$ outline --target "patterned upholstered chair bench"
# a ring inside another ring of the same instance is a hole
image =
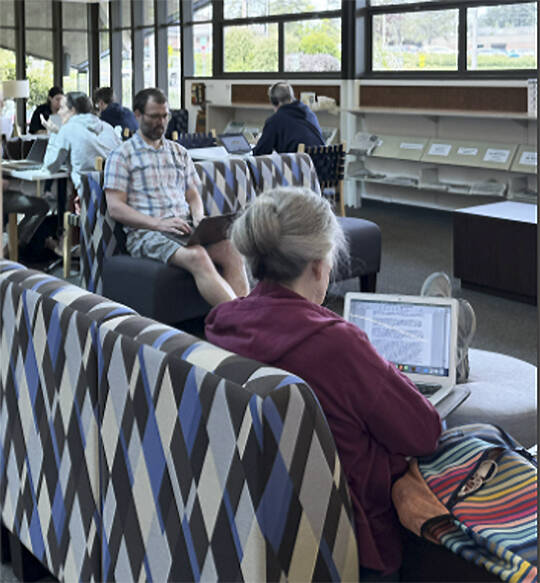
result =
[[[341,281],[358,277],[361,291],[375,292],[377,274],[380,268],[381,252],[381,235],[380,228],[373,222],[359,218],[339,216],[338,221],[342,227],[349,243],[350,253],[349,264],[340,266],[336,273],[336,280]],[[246,158],[252,175],[255,189],[258,195],[265,190],[279,186],[303,186],[320,193],[321,191],[316,171],[310,156],[304,153],[275,154]]]
[[[346,482],[326,420],[310,388],[300,378],[233,354],[153,320],[140,317],[130,309],[48,275],[0,259],[0,505],[2,521],[14,546],[23,545],[61,581],[261,581],[265,580],[322,581],[358,580],[357,552]]]

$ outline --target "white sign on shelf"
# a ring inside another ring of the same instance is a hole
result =
[[[449,144],[437,143],[433,143],[430,147],[428,154],[436,156],[448,156],[451,150],[452,146]]]
[[[411,150],[422,150],[424,146],[424,144],[420,143],[403,142],[399,145],[400,149]]]
[[[492,148],[488,148],[484,156],[483,160],[487,162],[501,163],[505,163],[507,161],[510,154],[510,150],[496,149]]]
[[[472,147],[459,147],[457,153],[458,155],[469,156],[476,156],[478,153],[478,148]]]
[[[535,151],[524,151],[521,156],[519,162],[520,165],[535,166],[537,166],[537,152]]]

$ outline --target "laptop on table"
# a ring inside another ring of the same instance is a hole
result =
[[[221,142],[229,154],[234,154],[238,155],[251,153],[252,147],[249,143],[244,134],[240,133],[226,133],[218,136]]]
[[[21,160],[16,160],[2,161],[2,168],[13,170],[35,170],[41,168],[45,155],[48,143],[48,140],[42,139],[35,139],[26,158]]]
[[[456,385],[456,374],[458,303],[454,298],[441,298],[417,296],[349,292],[345,296],[344,319],[356,325],[366,333],[370,341],[379,353],[413,381],[419,391],[435,406],[445,399]]]

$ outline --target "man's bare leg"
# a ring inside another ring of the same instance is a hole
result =
[[[227,239],[206,247],[208,254],[214,262],[221,266],[223,271],[223,277],[231,286],[237,296],[246,296],[249,292],[249,284],[243,258],[230,240]]]
[[[224,302],[229,301],[237,297],[231,286],[219,273],[209,255],[203,247],[199,246],[193,246],[189,247],[182,247],[177,250],[169,260],[169,263],[183,268],[189,271],[193,275],[197,287],[201,295],[210,305],[214,306]]]

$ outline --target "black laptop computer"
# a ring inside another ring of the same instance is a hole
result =
[[[216,243],[224,239],[228,238],[229,229],[236,216],[236,213],[228,213],[218,216],[204,217],[192,232],[183,236],[170,233],[162,233],[168,238],[185,246],[200,245],[204,246]]]
[[[243,133],[229,133],[218,135],[219,139],[229,154],[246,154],[251,153],[252,147],[247,140]]]
[[[33,170],[41,168],[45,155],[48,143],[48,139],[35,139],[29,152],[26,159],[16,160],[2,161],[2,169],[21,170]]]

